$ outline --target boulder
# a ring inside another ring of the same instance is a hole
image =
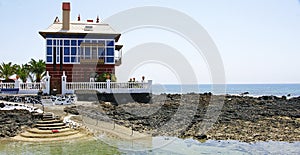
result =
[[[5,104],[4,103],[0,103],[0,108],[6,107],[5,106]]]
[[[77,109],[76,110],[76,106],[74,106],[68,107],[70,106],[64,108],[64,112],[71,113],[69,114],[79,115],[79,113]]]
[[[200,135],[195,135],[194,138],[198,140],[206,140],[207,139],[207,135],[203,134],[198,134]]]

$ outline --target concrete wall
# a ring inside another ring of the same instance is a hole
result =
[[[111,102],[115,104],[116,105],[120,104],[124,104],[132,102],[147,103],[149,103],[151,100],[152,94],[150,93],[116,93],[112,94],[104,93],[100,93],[96,91],[76,91],[75,94],[77,95],[78,101],[100,101]]]

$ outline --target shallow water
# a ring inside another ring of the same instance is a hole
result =
[[[153,152],[161,154],[190,154],[188,155],[195,154],[251,154],[300,154],[300,142],[289,143],[287,142],[276,142],[274,141],[264,142],[248,143],[231,140],[223,141],[208,140],[208,141],[202,143],[198,141],[191,139],[187,139],[183,140],[183,139],[174,138],[174,140],[168,140],[172,142],[165,146],[153,151]],[[153,140],[155,141],[162,141],[166,138],[158,137]]]
[[[179,154],[177,155],[186,154],[190,155],[197,154],[300,154],[300,142],[295,142],[291,143],[285,142],[274,142],[276,141],[265,142],[247,143],[236,141],[219,141],[209,140],[202,143],[198,141],[191,139],[182,139],[171,137],[154,137],[150,143],[151,147],[147,146],[148,147],[132,146],[137,144],[134,144],[129,141],[124,143],[117,148],[113,146],[110,146],[102,141],[101,138],[92,140],[74,141],[61,142],[39,143],[17,142],[5,141],[1,141],[0,150],[0,154],[22,154],[26,155],[37,154],[107,154]]]
[[[73,140],[62,142],[41,142],[43,143],[35,142],[36,143],[30,142],[23,142],[5,141],[1,140],[0,150],[0,154],[7,155],[5,154],[32,155],[50,155],[48,154],[55,155],[61,155],[59,154],[65,155],[69,154],[76,155],[86,155],[88,154],[93,155],[97,154],[101,155],[106,154],[120,154],[120,153],[117,148],[110,146],[99,140],[94,139],[96,140]]]

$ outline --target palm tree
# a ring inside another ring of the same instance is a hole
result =
[[[31,59],[30,63],[29,61],[30,66],[29,69],[30,67],[30,72],[35,75],[36,81],[36,82],[40,82],[42,77],[44,76],[46,70],[46,66],[45,61],[41,60],[41,59],[37,61],[33,59]]]
[[[15,65],[12,65],[12,62],[7,63],[7,64],[3,62],[2,63],[0,66],[0,77],[5,78],[5,81],[9,81],[9,77],[15,74],[16,72],[17,65],[13,64]]]
[[[27,64],[22,65],[24,64],[21,65],[20,67],[18,64],[16,71],[16,73],[23,82],[26,82],[28,77],[29,77],[30,72],[30,68],[28,67],[31,67]]]

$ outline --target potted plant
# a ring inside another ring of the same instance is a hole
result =
[[[109,73],[107,73],[106,76],[106,80],[110,80],[111,77]]]

